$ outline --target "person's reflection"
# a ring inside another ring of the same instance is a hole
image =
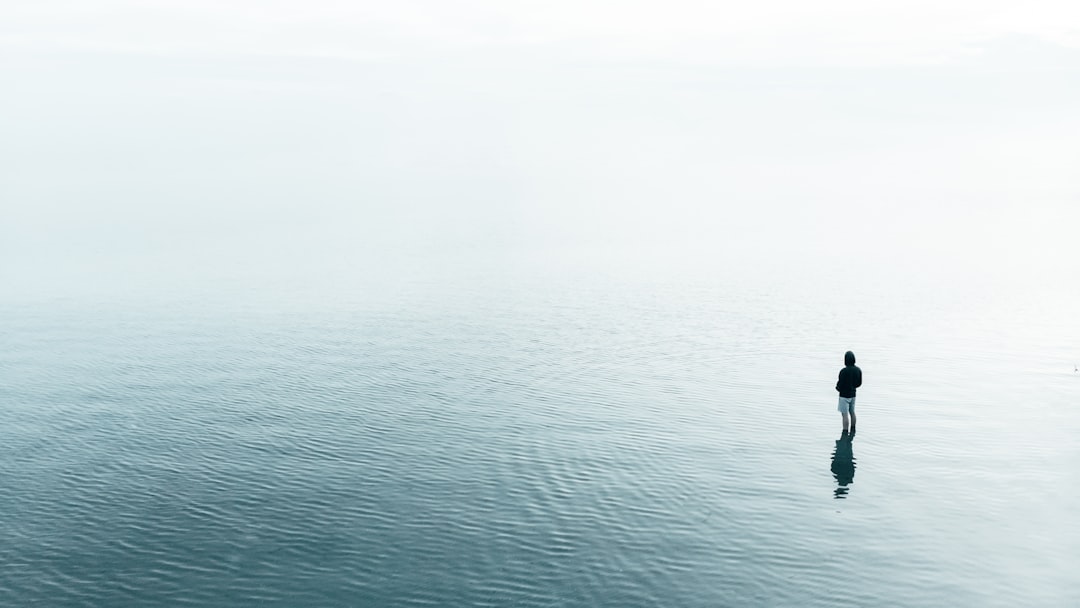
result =
[[[837,441],[832,457],[831,470],[838,486],[834,492],[834,499],[845,499],[849,489],[847,485],[852,484],[855,471],[855,460],[852,445],[853,435],[844,432]]]

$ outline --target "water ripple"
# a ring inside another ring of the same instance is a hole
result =
[[[907,319],[871,324],[859,340],[889,337],[865,356],[868,386],[860,391],[860,433],[840,440],[831,382],[839,366],[831,316],[758,297],[743,302],[708,288],[670,298],[608,286],[568,292],[513,290],[496,299],[461,291],[425,308],[312,315],[252,314],[231,319],[100,309],[91,314],[10,311],[0,355],[0,394],[5,431],[0,556],[0,603],[7,605],[372,605],[574,606],[873,605],[888,597],[891,605],[1066,605],[1075,597],[1073,436],[1080,426],[1066,378],[1041,369],[1043,430],[1038,437],[1015,431],[1031,412],[1020,407],[1031,387],[1009,385],[999,374],[1026,364],[1015,352],[979,348],[978,336],[950,325],[948,345],[929,358],[910,354],[933,337],[903,333],[919,326]],[[838,588],[837,571],[875,582],[872,587]]]

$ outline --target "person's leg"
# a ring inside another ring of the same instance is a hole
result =
[[[850,418],[851,425],[850,427],[852,435],[855,433],[856,423],[856,416],[854,408],[855,400],[853,397],[849,405]]]
[[[845,433],[848,432],[849,426],[849,414],[846,412],[842,412],[842,420],[843,430]]]

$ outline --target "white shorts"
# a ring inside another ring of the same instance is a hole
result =
[[[842,413],[854,413],[855,397],[849,398],[839,397],[838,411]]]

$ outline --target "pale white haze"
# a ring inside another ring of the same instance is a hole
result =
[[[828,265],[847,258],[901,269],[951,268],[973,276],[1075,277],[1080,255],[1074,236],[1080,215],[1080,4],[1073,2],[392,2],[34,2],[6,2],[0,10],[0,131],[0,250],[4,275],[21,289],[70,289],[82,282],[108,285],[138,276],[251,278],[261,273],[334,274],[374,265],[446,262],[463,269],[476,261],[538,255],[607,259],[639,258],[673,264]]]

